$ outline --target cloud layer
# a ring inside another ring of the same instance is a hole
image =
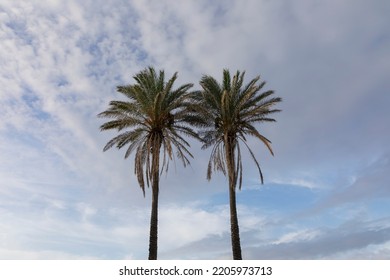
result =
[[[108,101],[119,98],[115,91],[116,86],[133,82],[131,77],[149,64],[170,74],[179,71],[178,84],[193,82],[198,89],[197,81],[205,73],[221,78],[223,68],[246,71],[247,81],[259,74],[283,101],[277,123],[262,126],[261,130],[273,143],[275,157],[271,157],[260,143],[250,142],[263,168],[266,184],[260,187],[256,169],[245,163],[244,186],[238,197],[244,257],[254,259],[308,259],[315,258],[388,259],[390,255],[389,212],[389,149],[390,133],[387,122],[389,117],[390,64],[389,3],[345,0],[316,3],[309,1],[182,1],[109,1],[6,1],[0,4],[0,214],[0,257],[4,259],[101,259],[146,258],[148,234],[150,195],[143,199],[133,172],[132,159],[123,160],[123,151],[102,152],[102,146],[116,134],[99,132],[101,121],[95,116],[107,107]],[[226,180],[218,175],[210,182],[205,181],[205,167],[209,151],[202,151],[195,141],[192,146],[195,157],[190,168],[172,167],[161,183],[160,236],[160,257],[167,259],[201,259],[230,258],[230,245]]]

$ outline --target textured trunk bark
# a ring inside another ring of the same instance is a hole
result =
[[[157,260],[158,238],[158,207],[159,185],[159,160],[160,144],[158,148],[153,150],[152,161],[152,170],[153,175],[152,182],[152,206],[151,213],[150,228],[149,251],[149,255],[148,260]]]
[[[157,187],[153,186],[155,185],[153,182],[152,191],[152,206],[150,224],[150,229],[149,250],[149,260],[157,260],[158,237],[158,185]]]
[[[235,167],[234,148],[234,144],[233,140],[229,136],[225,136],[225,147],[227,166],[228,170],[229,184],[229,190],[230,212],[231,236],[232,249],[233,255],[233,260],[242,260],[242,255],[241,250],[239,229],[237,212],[236,203],[236,191],[237,176]]]
[[[236,197],[235,188],[230,187],[229,189],[230,203],[230,211],[231,233],[231,238],[233,255],[233,259],[236,260],[242,260],[242,256],[241,249],[240,240],[239,229],[237,212],[236,205]]]

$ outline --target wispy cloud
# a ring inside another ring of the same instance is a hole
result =
[[[253,259],[331,259],[335,258],[348,259],[388,259],[387,255],[381,255],[378,251],[385,252],[390,239],[390,235],[389,220],[381,221],[381,226],[375,225],[375,223],[358,222],[345,224],[333,229],[312,230],[288,233],[273,243],[257,247],[247,248],[248,252],[248,258]],[[364,257],[359,251],[370,246],[376,249]],[[379,244],[386,247],[381,250],[374,246]]]
[[[144,200],[133,173],[133,160],[124,160],[122,151],[102,152],[102,147],[115,134],[99,132],[101,121],[96,117],[116,95],[115,86],[132,82],[131,76],[149,64],[172,73],[179,71],[178,83],[197,82],[202,74],[210,74],[220,79],[223,68],[246,70],[248,79],[260,74],[284,101],[276,124],[261,127],[262,132],[273,142],[275,157],[270,156],[261,143],[249,142],[260,159],[266,182],[266,186],[260,186],[256,169],[246,163],[243,191],[238,194],[244,252],[251,258],[389,258],[388,202],[389,198],[388,181],[390,132],[387,124],[390,82],[387,76],[390,71],[389,1],[372,2],[347,0],[316,3],[309,1],[186,1],[173,4],[169,1],[32,1],[28,2],[4,0],[0,5],[0,237],[0,255],[5,258],[145,258],[149,218],[150,194]],[[205,166],[209,151],[201,151],[199,143],[193,143],[194,159],[190,168],[172,167],[161,183],[160,237],[162,258],[230,258],[226,179],[217,175],[209,184],[205,179]]]

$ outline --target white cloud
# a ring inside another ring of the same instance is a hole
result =
[[[332,259],[336,259],[345,260],[345,259],[352,260],[388,260],[390,255],[390,242],[386,242],[378,245],[370,245],[363,249],[359,248],[360,249],[353,250],[346,252],[339,253],[332,256]]]
[[[201,240],[211,235],[215,235],[220,236],[228,230],[228,221],[224,214],[219,211],[221,210],[207,211],[192,207],[187,207],[170,206],[164,207],[160,210],[160,229],[161,251],[172,250],[181,247],[187,244]]]
[[[315,189],[323,187],[322,185],[321,187],[321,182],[318,182],[313,179],[310,180],[310,178],[306,179],[304,175],[305,174],[300,174],[300,176],[295,176],[301,178],[294,178],[290,179],[285,177],[283,178],[272,178],[272,183],[277,184],[289,185],[293,185],[298,187],[302,187],[310,189]],[[307,173],[306,177],[308,175]]]
[[[303,229],[305,230],[294,231],[296,232],[290,232],[282,236],[277,240],[270,243],[276,245],[286,243],[297,242],[308,241],[313,239],[322,233],[318,230],[307,230]]]
[[[387,158],[390,135],[387,125],[388,113],[389,65],[388,14],[389,6],[387,1],[366,2],[349,0],[318,3],[303,0],[292,3],[268,1],[187,1],[173,4],[169,1],[134,1],[130,4],[122,1],[33,1],[27,2],[3,1],[0,5],[0,37],[2,44],[0,51],[0,210],[2,250],[0,255],[11,258],[143,258],[146,254],[149,217],[150,193],[144,199],[133,174],[132,159],[123,161],[123,151],[102,152],[101,148],[115,133],[99,133],[101,121],[95,115],[105,109],[109,100],[116,99],[115,86],[132,82],[131,76],[149,64],[166,70],[167,75],[179,70],[179,83],[194,82],[196,87],[201,74],[211,74],[220,80],[223,68],[247,70],[247,80],[260,74],[284,101],[281,105],[282,113],[276,116],[278,123],[261,127],[263,133],[273,141],[276,156],[272,159],[261,144],[253,142],[253,150],[259,155],[267,183],[274,182],[322,190],[331,196],[320,201],[316,214],[320,215],[330,207],[349,206],[362,201],[368,218],[376,217],[366,199],[388,198],[387,162],[366,167],[373,158]],[[191,168],[171,168],[166,178],[161,180],[161,255],[167,257],[229,257],[228,209],[210,208],[214,194],[226,191],[226,179],[216,175],[210,183],[206,182],[204,166],[210,151],[200,151],[198,144],[194,144],[195,157]],[[300,225],[291,232],[279,231],[252,206],[239,205],[240,222],[246,248],[263,242],[279,242],[275,255],[296,239],[293,248],[298,249],[321,240],[316,228]],[[349,253],[337,252],[332,256],[359,256],[360,251],[385,256],[387,251],[372,244]],[[248,183],[258,178],[256,170],[248,163],[244,176]],[[197,256],[189,256],[185,249],[204,248],[210,246],[211,254],[195,250]],[[369,235],[379,240],[380,236],[370,230]],[[63,244],[69,241],[73,245],[66,249]],[[197,206],[191,202],[202,200]],[[85,251],[75,252],[81,246]]]
[[[364,202],[368,203],[369,201],[380,198],[381,199],[388,199],[390,196],[390,192],[388,185],[387,174],[389,173],[390,163],[389,157],[387,154],[382,157],[367,165],[361,170],[359,175],[350,182],[352,183],[334,191],[330,195],[318,203],[316,211],[325,208],[332,208],[344,205],[349,203]]]
[[[250,259],[388,259],[388,254],[387,245],[390,239],[390,232],[388,220],[366,222],[359,221],[346,223],[334,228],[324,228],[319,231],[310,229],[304,231],[288,233],[280,238],[277,242],[271,243],[265,243],[261,245],[246,248],[247,256]],[[363,251],[368,254],[363,256]],[[375,225],[380,222],[381,226]],[[378,250],[381,246],[382,250]]]

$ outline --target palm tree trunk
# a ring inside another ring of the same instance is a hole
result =
[[[152,188],[152,207],[151,211],[150,228],[149,250],[149,260],[157,260],[158,237],[158,194],[159,192],[158,187],[158,183],[153,183]]]
[[[158,147],[154,147],[152,157],[152,171],[153,175],[152,180],[152,206],[151,213],[150,228],[149,251],[149,255],[148,260],[157,260],[158,236],[158,207],[159,185],[159,161],[160,147],[160,143],[157,144]]]
[[[231,234],[231,239],[233,255],[233,259],[236,260],[242,260],[239,229],[237,212],[236,203],[236,195],[235,188],[229,187],[230,209]]]
[[[231,240],[233,256],[233,260],[242,260],[242,255],[241,250],[239,229],[236,202],[236,181],[237,176],[235,168],[234,147],[234,142],[233,137],[225,136],[225,147],[227,167],[228,171],[229,185],[229,190],[230,212],[231,234]]]

